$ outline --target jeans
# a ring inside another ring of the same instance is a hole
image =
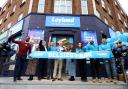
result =
[[[20,78],[22,73],[25,62],[27,55],[23,55],[17,54],[16,56],[16,60],[14,72],[14,78]]]
[[[104,59],[105,61],[104,62],[107,75],[107,79],[108,78],[116,77],[115,78],[117,77],[117,72],[116,67],[115,58],[110,58],[112,59]]]
[[[68,65],[68,69],[67,67],[68,75],[71,76],[76,76],[76,60],[70,59],[65,60],[69,63],[67,63]]]
[[[51,76],[52,79],[54,77],[51,75],[53,75],[54,63],[54,59],[50,59],[48,60],[47,69],[47,77],[49,80]]]

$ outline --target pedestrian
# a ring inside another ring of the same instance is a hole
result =
[[[12,42],[18,44],[19,45],[19,49],[16,56],[16,59],[14,73],[14,79],[13,79],[15,83],[17,79],[18,80],[22,80],[21,77],[22,72],[25,62],[28,52],[30,53],[31,48],[31,44],[29,43],[30,37],[27,37],[25,41],[17,41],[13,39],[12,38]]]
[[[80,77],[81,77],[81,81],[86,82],[87,82],[87,66],[86,59],[79,59],[81,60],[77,60],[78,65],[79,69]],[[85,51],[83,47],[82,43],[78,43],[78,45],[76,49],[76,52],[79,53],[84,53]]]
[[[56,59],[54,63],[54,67],[53,76],[53,80],[51,81],[55,81],[57,79],[61,81],[63,81],[61,74],[63,73],[61,73],[62,71],[63,60],[61,59]],[[59,47],[58,45],[57,50],[59,52],[63,52],[64,50],[63,45],[65,44],[61,41],[57,42],[59,43]],[[57,71],[58,69],[58,73]]]
[[[53,73],[54,65],[54,61],[55,59],[48,58],[50,59],[48,59],[47,72],[47,78],[48,80],[53,79]],[[56,46],[54,42],[51,42],[51,37],[49,38],[48,47],[48,51],[52,51],[53,52],[57,51],[56,48]]]
[[[92,78],[93,78],[92,82],[94,83],[97,82],[102,83],[100,73],[100,69],[101,67],[99,59],[91,58],[90,57],[91,70]],[[94,51],[98,51],[98,46],[95,44],[93,39],[90,39],[88,44],[86,46],[86,51],[89,52]],[[96,79],[97,78],[99,79]]]
[[[106,59],[102,59],[104,63],[107,76],[107,78],[106,82],[110,83],[111,82],[115,82],[115,81],[117,78],[116,66],[115,59],[113,58],[110,58]],[[111,45],[110,45],[107,43],[105,37],[104,39],[103,37],[102,42],[99,46],[99,51],[111,51]],[[113,79],[114,79],[114,80],[113,81]]]
[[[38,61],[39,60],[34,58],[32,59],[27,59],[29,60],[28,63],[26,71],[26,75],[29,75],[28,81],[29,79],[30,81],[33,80],[33,76],[35,75]],[[38,51],[39,50],[39,46],[38,42],[39,44],[38,39],[34,39],[34,43],[32,43],[32,47],[31,52]]]
[[[38,71],[37,76],[38,74],[38,80],[45,79],[45,77],[47,73],[47,63],[48,59],[44,58],[39,58],[38,64],[37,68],[38,67],[37,73]],[[39,51],[43,51],[47,52],[46,41],[42,40],[39,42]]]
[[[74,59],[67,59],[68,61],[68,75],[70,76],[69,81],[75,81],[76,71],[76,60]],[[67,52],[74,52],[74,46],[71,44],[69,48],[69,51]]]

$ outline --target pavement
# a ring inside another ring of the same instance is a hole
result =
[[[65,81],[55,81],[53,82],[52,80],[48,80],[44,79],[39,81],[35,76],[33,81],[28,81],[27,78],[29,77],[23,77],[23,80],[15,82],[13,82],[13,78],[11,77],[0,77],[0,89],[128,89],[128,85],[125,83],[121,81],[117,81],[119,82],[117,84],[111,83],[106,83],[105,81],[102,83],[93,83],[89,78],[88,82],[82,82],[81,83],[80,78],[76,78],[76,81],[69,81],[66,79],[63,80]]]

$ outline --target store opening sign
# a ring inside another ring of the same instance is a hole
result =
[[[54,27],[80,27],[80,17],[76,16],[46,16],[46,19],[45,26]]]

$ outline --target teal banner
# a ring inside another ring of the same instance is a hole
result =
[[[51,51],[47,52],[43,51],[34,51],[36,52],[32,52],[29,56],[29,59],[37,58],[41,58],[56,59],[82,59],[97,58],[105,58],[105,59],[113,57],[112,52],[110,51],[100,51],[86,52],[81,53],[71,52],[61,52]]]

